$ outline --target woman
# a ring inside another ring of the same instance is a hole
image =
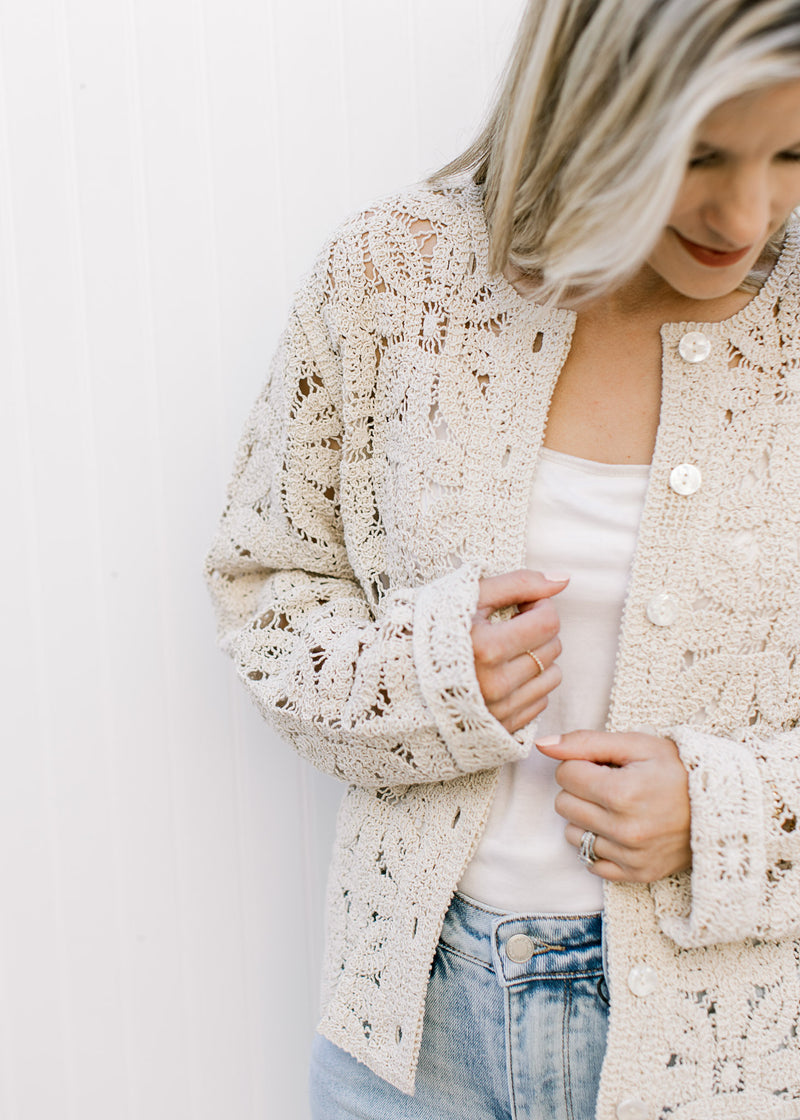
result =
[[[800,1114],[800,732],[800,515],[800,242],[791,212],[800,201],[800,5],[733,0],[531,0],[496,110],[478,143],[431,185],[375,206],[340,229],[299,294],[267,388],[251,415],[208,573],[224,643],[264,715],[313,763],[347,782],[331,873],[324,1009],[311,1076],[315,1117],[346,1117],[792,1120]]]

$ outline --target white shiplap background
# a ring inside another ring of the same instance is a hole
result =
[[[338,789],[303,765],[261,724],[217,649],[200,573],[243,417],[263,378],[293,290],[328,233],[347,213],[435,168],[465,145],[479,121],[522,7],[520,0],[0,0],[0,481],[3,513],[0,816],[0,1120],[306,1120],[305,1065],[316,1012],[323,884]]]

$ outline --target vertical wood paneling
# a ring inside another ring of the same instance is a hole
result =
[[[481,0],[466,0],[456,9],[451,5],[428,4],[423,0],[414,0],[416,107],[420,148],[419,161],[426,173],[435,171],[469,144],[477,130],[484,107],[484,90],[482,82],[474,80],[482,71],[485,46],[480,37]],[[448,80],[443,82],[440,64],[443,54],[449,59]]]
[[[15,639],[3,647],[4,745],[0,770],[0,878],[7,917],[0,926],[0,1120],[272,1120],[307,1120],[305,1065],[316,1014],[324,879],[340,786],[304,767],[263,725],[217,651],[200,571],[244,414],[261,383],[293,290],[331,230],[353,209],[415,180],[455,153],[473,135],[522,0],[128,0],[0,0],[0,485],[13,534],[2,558],[3,616]]]
[[[484,101],[488,102],[495,93],[497,81],[501,76],[510,52],[514,37],[526,5],[525,0],[481,0],[483,11],[483,18],[481,22],[484,57],[483,81],[484,87]]]
[[[24,1023],[30,999],[63,1030],[53,1068],[66,1071],[66,1083],[60,1087],[42,1077],[40,1046],[47,1048],[51,1025],[31,1022],[26,1062],[17,1067],[32,1096],[19,1092],[20,1107],[51,1106],[68,1116],[117,1107],[125,1085],[121,1063],[119,985],[103,949],[116,930],[115,880],[103,745],[105,725],[100,654],[104,632],[102,610],[91,588],[98,564],[98,525],[94,481],[96,474],[85,366],[86,326],[74,204],[75,179],[71,157],[62,16],[59,5],[40,0],[21,10],[9,6],[3,12],[9,155],[12,172],[19,305],[17,314],[24,355],[35,522],[40,579],[34,592],[43,622],[40,646],[31,667],[39,687],[28,689],[27,701],[43,717],[45,740],[41,781],[48,808],[48,824],[30,855],[44,842],[56,883],[44,909],[56,908],[55,917],[24,933],[51,943],[42,947],[43,974],[29,973],[12,997]],[[27,942],[19,960],[33,964],[32,943]],[[45,978],[52,967],[58,971],[50,987]],[[86,687],[87,680],[98,683],[94,696]],[[16,739],[24,748],[23,721]],[[86,790],[95,794],[87,812]]]
[[[271,159],[283,185],[280,219],[284,232],[288,283],[294,288],[300,269],[305,270],[317,253],[323,240],[351,206],[351,123],[345,98],[345,80],[341,67],[339,45],[342,32],[342,11],[338,4],[272,4],[272,61],[274,68],[274,105],[278,146]]]
[[[3,615],[7,638],[0,646],[0,665],[7,730],[0,759],[0,873],[6,915],[14,918],[0,922],[0,1096],[3,1117],[15,1116],[21,1101],[29,1099],[44,1113],[66,1097],[67,1075],[64,1047],[63,1014],[56,946],[55,878],[49,842],[53,825],[45,769],[45,732],[37,701],[42,676],[39,652],[43,647],[39,600],[38,554],[35,545],[35,506],[21,326],[21,296],[16,258],[15,215],[10,189],[11,173],[10,130],[16,131],[9,109],[4,68],[0,67],[0,264],[0,460],[0,490],[9,525],[15,527],[12,546],[3,548]],[[32,952],[40,963],[39,984],[32,986],[20,964]],[[6,22],[0,18],[0,61],[7,55]],[[39,1075],[39,1061],[47,1064],[51,1075],[43,1086]],[[19,108],[12,88],[11,100],[15,115]]]
[[[214,454],[201,464],[204,533],[208,536],[230,462],[232,446],[257,387],[264,380],[267,360],[287,306],[286,225],[283,216],[283,182],[280,177],[281,129],[278,75],[269,62],[277,55],[274,6],[240,4],[234,15],[220,2],[205,7],[207,93],[217,266],[221,360],[214,384],[218,428]],[[236,795],[242,887],[242,962],[247,1036],[242,1052],[248,1063],[248,1086],[253,1116],[268,1116],[278,1100],[303,1116],[302,1060],[308,1028],[306,954],[295,951],[309,920],[303,909],[303,840],[298,809],[299,763],[267,730],[214,660],[204,694],[218,699],[203,712],[210,748],[231,755],[236,765]],[[222,680],[231,691],[232,712],[218,691]],[[203,611],[204,643],[212,638],[207,613]]]
[[[475,138],[488,108],[488,96],[503,65],[520,13],[520,0],[464,0],[459,4],[430,3],[426,0],[413,0],[415,35],[415,80],[418,123],[420,172],[432,173],[458,154]]]
[[[250,3],[227,6],[216,0],[205,5],[205,64],[218,294],[218,320],[220,335],[220,363],[215,372],[218,393],[213,414],[220,419],[218,461],[210,463],[205,482],[219,493],[218,465],[229,460],[231,444],[253,395],[253,388],[265,374],[266,358],[281,320],[286,302],[285,250],[281,214],[282,187],[276,157],[279,147],[275,90],[278,86],[269,61],[272,52],[271,5]]]
[[[419,176],[419,166],[412,8],[408,0],[386,0],[378,6],[371,0],[347,0],[343,3],[342,64],[345,77],[346,105],[350,136],[350,175],[354,190],[368,200],[395,190]]]
[[[206,687],[214,677],[211,661],[189,652],[202,649],[208,635],[197,564],[206,543],[205,494],[197,482],[202,450],[215,442],[215,422],[201,388],[213,382],[219,359],[219,328],[205,82],[205,37],[200,5],[189,0],[136,0],[135,19],[147,225],[147,254],[153,305],[153,349],[159,437],[160,498],[160,586],[162,601],[160,644],[164,654],[164,683],[169,701],[160,733],[168,754],[173,791],[182,978],[186,1003],[189,1102],[192,1118],[245,1115],[250,1111],[245,1022],[241,896],[234,759],[219,731]]]
[[[105,603],[110,635],[104,651],[114,723],[105,747],[114,773],[113,804],[121,873],[121,919],[118,939],[107,950],[115,959],[123,984],[132,1116],[189,1116],[189,1085],[185,1048],[186,1022],[180,929],[181,910],[176,876],[173,790],[165,725],[170,698],[166,684],[168,662],[163,643],[163,565],[167,547],[161,501],[161,457],[147,234],[134,30],[128,5],[68,0],[67,23],[87,313],[91,325],[89,355],[98,454],[103,466],[97,482],[103,529],[103,564],[97,591]]]

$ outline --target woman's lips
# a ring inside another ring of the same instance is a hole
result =
[[[684,237],[676,231],[673,231],[680,243],[689,254],[700,263],[709,267],[721,268],[734,265],[746,257],[752,246],[732,252],[719,251],[693,242]]]

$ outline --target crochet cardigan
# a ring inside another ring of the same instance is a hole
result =
[[[381,203],[348,221],[326,247],[296,299],[285,334],[240,445],[228,502],[206,567],[223,643],[262,714],[311,763],[348,783],[340,813],[328,894],[322,1033],[404,1092],[413,1092],[428,978],[444,913],[485,823],[500,766],[530,752],[535,726],[511,736],[487,711],[477,685],[470,636],[479,578],[522,566],[528,498],[552,391],[569,348],[575,313],[529,302],[488,268],[488,241],[480,191],[472,184],[437,190],[421,188]],[[664,324],[661,417],[624,615],[608,730],[650,729],[674,738],[690,777],[693,868],[655,884],[605,884],[605,918],[611,1009],[597,1120],[632,1116],[665,1120],[792,1120],[800,1114],[800,531],[800,374],[798,229],[792,225],[780,258],[763,288],[743,310],[724,322]]]

